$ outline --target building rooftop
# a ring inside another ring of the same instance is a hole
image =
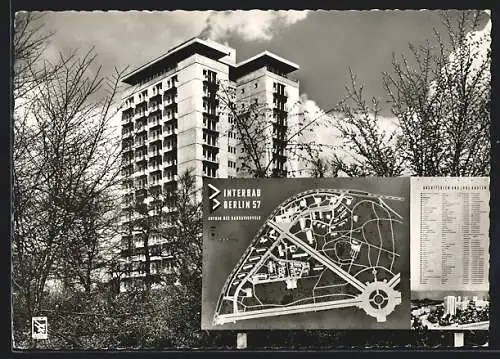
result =
[[[271,66],[283,73],[287,74],[300,69],[299,65],[283,58],[271,52],[267,51],[264,51],[254,56],[235,65],[235,66],[232,70],[233,74],[231,75],[235,78],[240,77],[248,73],[256,70],[265,66]]]
[[[282,73],[287,74],[300,69],[298,65],[275,54],[268,51],[264,51],[252,57],[237,64],[234,64],[235,50],[229,47],[208,39],[202,39],[198,37],[194,37],[172,48],[167,52],[126,74],[122,82],[132,85],[171,66],[175,66],[178,62],[195,54],[199,54],[215,60],[227,59],[226,64],[230,66],[230,78],[236,79],[246,74],[266,66],[270,66]]]
[[[194,37],[174,47],[164,54],[152,60],[130,72],[124,77],[123,82],[133,85],[143,78],[160,71],[164,68],[170,65],[174,65],[178,62],[194,54],[199,54],[217,60],[229,54],[223,51],[220,46],[215,47],[208,41],[195,37]]]

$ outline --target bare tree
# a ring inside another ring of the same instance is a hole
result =
[[[62,270],[57,272],[57,278],[66,283],[70,290],[75,291],[83,289],[88,297],[92,291],[108,281],[109,263],[116,254],[116,249],[119,243],[114,226],[115,222],[114,210],[118,202],[111,193],[101,192],[94,194],[90,193],[85,195],[91,198],[82,208],[81,212],[74,222],[67,235],[67,244],[64,248],[65,252]],[[84,192],[87,186],[83,184],[82,189]]]
[[[199,193],[201,189],[196,187],[195,178],[192,173],[192,170],[188,170],[180,175],[177,189],[170,195],[169,202],[171,207],[176,208],[172,218],[173,226],[164,228],[163,233],[168,240],[173,264],[181,284],[184,284],[193,277],[201,278],[202,231],[202,215],[200,198]]]
[[[398,151],[399,132],[395,129],[382,128],[382,120],[380,116],[381,109],[377,98],[372,98],[370,106],[366,101],[363,92],[363,86],[357,84],[355,75],[350,71],[351,86],[346,86],[347,97],[340,103],[338,111],[343,118],[339,122],[336,117],[333,124],[338,130],[345,144],[343,153],[334,154],[331,160],[331,165],[336,173],[341,172],[349,176],[365,176],[369,175],[382,176],[399,176],[403,171],[403,162]]]
[[[442,12],[442,21],[446,31],[445,38],[435,29],[434,47],[429,40],[425,45],[418,46],[410,44],[412,59],[405,56],[393,58],[393,73],[383,73],[383,81],[391,106],[391,110],[397,121],[397,127],[388,133],[381,127],[379,102],[373,98],[371,107],[367,106],[362,94],[362,86],[357,88],[355,76],[351,74],[351,87],[346,90],[352,104],[342,103],[340,109],[344,116],[337,125],[348,145],[353,161],[340,156],[334,159],[335,165],[349,175],[398,175],[404,173],[421,176],[468,176],[487,175],[489,171],[490,81],[490,50],[487,46],[489,34],[480,34],[481,19],[484,14],[480,11],[461,11],[454,17],[448,12]]]
[[[134,196],[126,198],[123,213],[124,223],[122,233],[122,243],[127,248],[122,251],[123,257],[131,259],[122,272],[122,280],[129,280],[131,289],[142,288],[141,282],[130,277],[130,273],[139,271],[144,274],[145,289],[149,291],[153,283],[173,284],[186,282],[193,276],[201,276],[201,241],[202,227],[201,204],[198,200],[197,193],[202,189],[196,188],[194,175],[190,169],[180,175],[175,186],[164,190],[151,188],[141,196],[141,189],[137,188]],[[131,260],[137,255],[144,256],[142,261]],[[152,256],[161,257],[161,261],[151,260]]]
[[[144,257],[144,260],[136,261],[130,261],[124,264],[122,272],[125,276],[122,280],[131,280],[127,289],[136,288],[144,288],[149,291],[153,283],[158,281],[158,276],[151,271],[152,255],[163,256],[167,256],[165,242],[161,232],[163,226],[166,220],[166,216],[164,210],[167,203],[161,193],[150,193],[150,202],[144,193],[144,196],[139,195],[132,198],[125,198],[126,203],[123,210],[123,217],[125,221],[122,232],[122,244],[126,245],[122,252],[122,257],[130,259],[138,255]],[[142,282],[129,276],[133,272],[138,272],[144,275],[143,285],[137,285]],[[146,188],[137,188],[138,191],[146,191]]]
[[[29,318],[42,310],[47,290],[47,282],[50,278],[67,277],[62,271],[67,265],[65,256],[81,246],[81,233],[75,233],[75,228],[87,226],[86,231],[90,230],[89,225],[95,226],[95,222],[89,222],[95,202],[114,185],[118,171],[119,147],[113,137],[110,121],[114,113],[114,103],[123,72],[116,70],[113,78],[107,80],[102,77],[99,70],[95,73],[91,70],[96,58],[91,50],[81,57],[75,53],[68,56],[60,55],[60,60],[54,64],[46,62],[36,64],[41,68],[35,85],[29,92],[30,101],[27,103],[16,97],[22,104],[14,114],[15,129],[14,136],[14,174],[13,193],[14,197],[13,212],[14,230],[12,239],[13,269],[12,278],[16,295],[14,305],[19,309],[19,313],[26,312]]]
[[[38,80],[38,73],[36,64],[40,62],[44,50],[48,41],[52,34],[44,32],[41,20],[41,15],[37,15],[30,12],[25,12],[21,13],[17,13],[14,19],[14,36],[13,40],[14,60],[14,91],[16,98],[22,98],[35,86]]]
[[[398,118],[404,140],[403,154],[413,173],[420,176],[447,175],[457,176],[478,175],[487,175],[489,171],[490,78],[490,49],[486,47],[488,34],[475,37],[473,32],[478,31],[484,15],[482,11],[463,11],[454,17],[447,12],[443,12],[442,21],[447,31],[444,38],[435,30],[435,36],[438,47],[434,50],[429,43],[423,46],[410,46],[416,66],[412,69],[407,58],[402,55],[400,61],[394,58],[393,65],[394,75],[384,73],[384,84],[391,101],[393,114]]]

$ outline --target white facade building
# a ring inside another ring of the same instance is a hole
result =
[[[233,119],[220,100],[224,86],[235,90],[236,105],[259,103],[269,108],[273,124],[269,129],[265,162],[275,158],[268,171],[284,176],[297,165],[279,145],[291,123],[294,111],[298,112],[299,82],[288,78],[288,74],[299,69],[298,65],[267,51],[236,64],[236,49],[209,40],[193,38],[171,49],[166,53],[131,72],[122,80],[129,86],[123,98],[122,117],[122,166],[123,212],[122,224],[125,229],[133,221],[132,205],[138,201],[151,201],[174,191],[180,174],[191,168],[196,179],[196,186],[201,189],[203,177],[231,178],[245,176],[240,159],[242,151],[237,135],[231,129]],[[124,283],[130,279],[145,276],[144,260],[145,250],[133,229],[122,235],[122,258],[126,274]],[[151,273],[171,270],[171,258],[166,241],[161,238],[152,238],[149,244],[151,268]],[[167,205],[162,209],[165,225],[173,224],[170,215],[175,209]]]
[[[445,314],[455,315],[456,313],[457,304],[456,297],[454,296],[446,296],[444,299],[444,304]]]

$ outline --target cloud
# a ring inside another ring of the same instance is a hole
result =
[[[304,123],[306,124],[313,121],[318,125],[314,127],[314,131],[308,131],[313,135],[308,139],[314,140],[318,143],[337,146],[341,145],[341,140],[339,131],[335,127],[336,123],[344,118],[344,114],[330,110],[324,111],[314,100],[310,99],[306,93],[300,95],[299,113],[303,114]],[[386,133],[387,136],[398,129],[398,121],[396,117],[378,114],[377,119],[378,128]],[[374,114],[370,114],[371,118],[373,118]]]
[[[305,124],[314,121],[318,124],[312,127],[312,131],[306,130],[300,138],[300,142],[306,144],[313,144],[312,149],[321,149],[317,155],[322,159],[328,162],[335,156],[348,164],[356,163],[360,156],[349,149],[348,142],[350,139],[342,136],[336,125],[344,120],[344,114],[339,112],[329,110],[325,111],[315,101],[311,99],[305,93],[300,96],[300,104],[298,107],[300,115],[299,118]],[[378,114],[377,119],[377,126],[380,132],[386,139],[388,145],[396,146],[395,138],[389,141],[390,135],[399,132],[398,122],[397,118]],[[299,157],[303,159],[299,165],[298,177],[309,173],[315,167],[310,157],[305,150],[298,152]],[[371,118],[373,119],[374,114],[370,114]],[[342,173],[338,174],[342,176],[346,175]]]
[[[208,37],[214,40],[223,38],[232,32],[237,34],[247,41],[258,40],[271,40],[274,35],[273,30],[278,26],[289,26],[307,18],[308,11],[285,10],[275,11],[249,10],[249,11],[237,10],[235,11],[212,11],[205,22],[205,26],[200,33],[199,37]]]
[[[303,130],[298,141],[302,143],[312,144],[314,148],[317,148],[313,145],[320,145],[322,149],[321,157],[331,157],[332,152],[338,147],[341,146],[341,139],[338,131],[333,125],[335,122],[336,114],[330,111],[326,111],[319,106],[314,100],[310,99],[306,93],[300,94],[300,100],[296,109],[297,113],[298,121],[297,129],[305,127],[304,132]]]

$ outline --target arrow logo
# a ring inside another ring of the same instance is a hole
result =
[[[208,184],[208,187],[214,191],[209,197],[209,199],[213,199],[215,197],[219,194],[220,194],[221,191],[211,184]]]
[[[216,199],[213,199],[212,211],[213,211],[220,206],[220,202]]]
[[[220,203],[215,197],[219,195],[221,192],[220,190],[211,184],[208,184],[208,186],[213,192],[209,197],[212,203],[212,207],[211,210],[213,211],[219,207],[220,205]]]

